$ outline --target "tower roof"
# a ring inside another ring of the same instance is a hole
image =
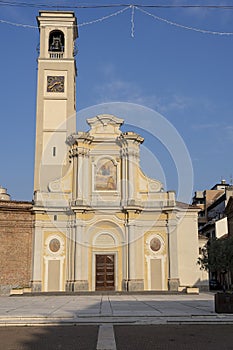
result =
[[[57,24],[61,24],[61,22],[74,22],[72,23],[74,30],[74,38],[76,39],[78,36],[77,19],[74,12],[72,11],[51,11],[41,10],[43,11],[39,11],[39,16],[37,16],[37,21],[39,29],[40,29],[40,22],[48,22],[55,24],[56,22],[60,22]]]

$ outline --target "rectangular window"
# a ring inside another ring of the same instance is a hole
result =
[[[53,157],[57,156],[56,155],[56,147],[53,147]]]

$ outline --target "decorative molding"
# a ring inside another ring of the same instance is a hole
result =
[[[57,258],[63,256],[65,252],[65,244],[64,240],[60,235],[56,234],[52,234],[46,239],[45,243],[44,252],[45,252],[45,256],[55,257]],[[52,251],[50,245],[53,240],[57,240],[59,242],[60,246],[58,250],[56,251]]]
[[[146,255],[152,258],[154,258],[156,256],[158,258],[162,258],[164,256],[165,248],[165,244],[164,240],[161,235],[160,235],[156,233],[152,234],[148,236],[146,240],[147,250],[148,254]],[[156,251],[152,250],[151,247],[151,241],[154,239],[158,239],[160,243],[160,248]]]
[[[97,126],[102,125],[102,126],[106,126],[110,124],[118,127],[119,130],[120,126],[124,123],[124,120],[116,117],[116,116],[109,114],[100,114],[102,115],[97,115],[96,117],[88,119],[87,120],[88,125],[93,129]]]

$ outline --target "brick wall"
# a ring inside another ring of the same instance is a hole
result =
[[[33,223],[32,204],[28,202],[4,201],[0,201],[0,293],[3,294],[8,293],[12,287],[24,287],[30,285],[32,270],[32,237]]]

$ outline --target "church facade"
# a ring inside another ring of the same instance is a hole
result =
[[[34,192],[33,211],[35,218],[35,227],[33,235],[32,291],[136,291],[165,290],[180,291],[188,287],[205,285],[207,281],[203,277],[197,264],[199,246],[197,225],[198,207],[178,202],[173,191],[164,191],[161,182],[147,177],[140,168],[140,146],[144,139],[133,131],[121,132],[121,126],[124,121],[120,117],[107,114],[97,116],[87,119],[89,130],[85,132],[76,132],[76,66],[74,54],[74,42],[78,35],[76,19],[73,12],[42,12],[38,15],[38,24],[40,32],[40,52],[38,60],[38,73]]]

